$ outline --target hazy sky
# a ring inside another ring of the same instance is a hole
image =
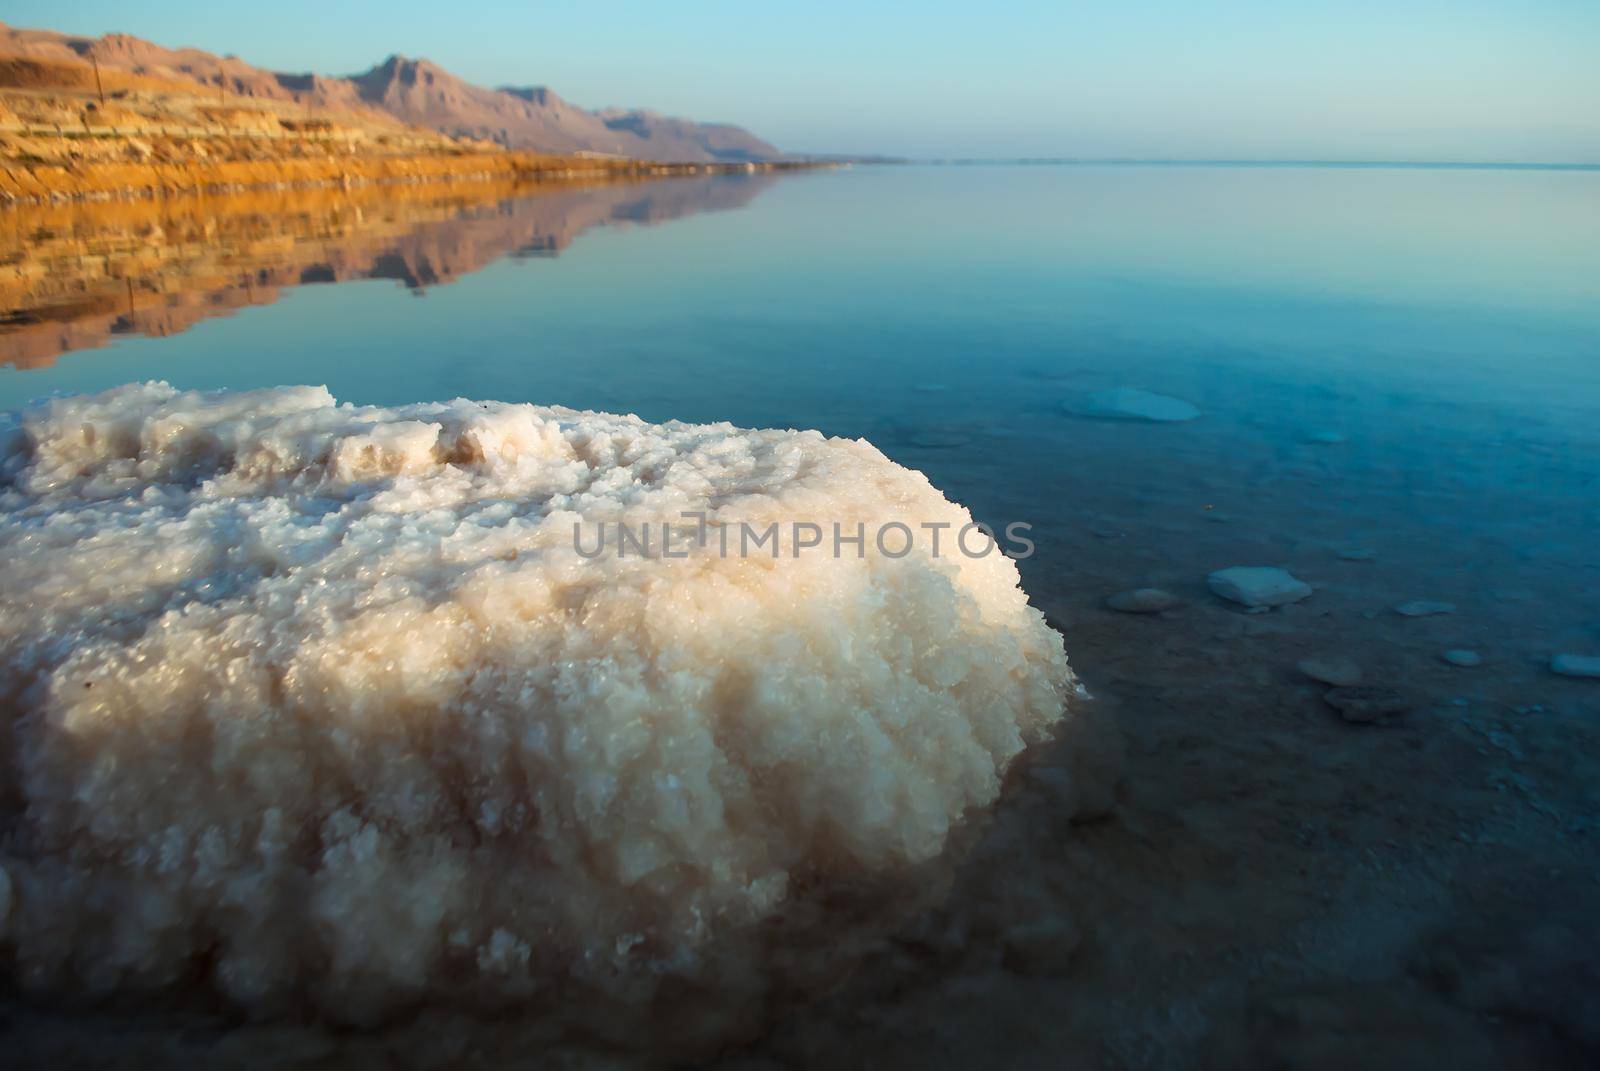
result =
[[[1026,155],[1600,161],[1600,0],[1104,0],[1100,2],[739,2],[680,0],[676,3],[280,0],[267,4],[0,0],[0,22],[86,33],[122,30],[168,45],[192,45],[280,70],[351,74],[394,52],[426,57],[480,84],[543,84],[583,106],[626,105],[743,124],[788,150],[979,156]]]

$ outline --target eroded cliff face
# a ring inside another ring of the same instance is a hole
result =
[[[372,130],[409,138],[460,139],[534,153],[603,155],[667,162],[761,162],[782,159],[780,149],[737,126],[670,117],[639,109],[592,111],[570,103],[545,87],[485,87],[474,85],[425,59],[392,55],[363,73],[347,76],[279,73],[254,67],[234,56],[219,57],[196,49],[170,49],[122,33],[93,38],[0,26],[0,85],[28,84],[192,96],[204,110],[244,109],[256,115],[306,113],[335,121],[344,131]],[[32,67],[27,71],[7,70],[6,62]],[[67,125],[81,125],[77,115]]]

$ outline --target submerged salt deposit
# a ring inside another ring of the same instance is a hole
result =
[[[863,441],[463,400],[393,409],[340,406],[319,387],[200,395],[153,383],[42,404],[0,429],[0,689],[7,791],[0,799],[0,950],[25,985],[101,992],[202,980],[253,1012],[309,1001],[344,1018],[371,1018],[413,998],[451,995],[482,1005],[535,998],[558,981],[641,1001],[659,978],[705,979],[720,939],[757,930],[821,883],[899,874],[938,855],[962,816],[995,800],[1008,761],[1053,730],[1074,685],[1057,636],[1029,605],[1005,556],[849,553],[793,556],[578,554],[574,524],[659,522],[703,510],[712,524],[969,523],[968,512]]]

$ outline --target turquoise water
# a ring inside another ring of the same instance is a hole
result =
[[[802,174],[766,186],[741,210],[685,217],[656,227],[594,228],[557,257],[500,260],[416,299],[386,280],[294,288],[284,300],[164,338],[122,338],[105,350],[64,355],[51,370],[0,370],[0,407],[53,391],[92,390],[140,377],[205,388],[325,381],[340,399],[384,404],[459,394],[638,412],[644,417],[808,425],[856,435],[891,415],[912,421],[1049,404],[1053,393],[1128,380],[1225,411],[1273,382],[1416,393],[1440,399],[1525,404],[1578,417],[1600,400],[1600,172],[1081,167],[908,167]]]
[[[1018,563],[1027,595],[1061,631],[1072,665],[1127,741],[1123,782],[1109,820],[1068,825],[1075,793],[1031,774],[1013,779],[984,846],[933,920],[862,968],[860,985],[798,1011],[767,1042],[771,1063],[798,1064],[1246,1066],[1359,1054],[1391,1067],[1455,1046],[1511,1066],[1582,1064],[1597,903],[1594,844],[1600,681],[1557,675],[1552,656],[1600,652],[1600,171],[1039,167],[877,168],[560,193],[478,210],[353,257],[357,281],[283,288],[280,298],[158,338],[113,331],[106,346],[59,353],[46,368],[0,367],[0,405],[152,377],[201,388],[324,383],[343,401],[386,404],[463,395],[866,436],[993,526],[1028,522],[1038,553]],[[1393,725],[1347,725],[1298,665],[1331,656],[1356,662],[1366,684],[1413,704]],[[1208,572],[1235,565],[1284,567],[1315,590],[1306,600],[1249,617],[1207,591]],[[1154,391],[1193,403],[1200,417],[1171,425],[1098,419],[1085,412],[1088,396],[1112,387]],[[1061,916],[1073,938],[1038,977],[1005,970],[1002,936]],[[1158,615],[1115,613],[1106,596],[1143,585],[1172,591],[1179,605]],[[479,1042],[429,1050],[412,1031],[392,1042],[397,1055],[507,1052],[498,1022]],[[57,1029],[129,1052],[145,1033],[62,1018]],[[417,1020],[428,1044],[466,1029],[429,1012]],[[1413,599],[1449,603],[1453,612],[1409,618],[1394,608]],[[198,1046],[240,1038],[184,1024]],[[336,1043],[372,1057],[369,1035],[351,1032]],[[1440,657],[1465,648],[1482,656],[1471,669]],[[1230,1036],[1268,1055],[1230,1058]]]
[[[1600,648],[1600,238],[1600,171],[1015,166],[878,168],[642,185],[637,199],[598,215],[616,225],[589,226],[556,255],[505,255],[420,291],[386,278],[287,288],[282,299],[157,339],[116,334],[105,348],[63,353],[50,368],[0,368],[0,408],[55,391],[88,391],[147,377],[200,388],[325,383],[340,400],[386,404],[456,396],[531,401],[687,420],[804,427],[868,438],[995,524],[1033,523],[1041,552],[1023,568],[1030,593],[1059,620],[1075,620],[1091,645],[1103,595],[1137,583],[1160,583],[1204,599],[1203,575],[1227,564],[1273,563],[1299,568],[1353,628],[1398,596],[1455,599],[1461,614],[1409,635],[1499,648],[1530,673],[1555,650]],[[1115,386],[1154,391],[1191,401],[1204,415],[1190,424],[1154,426],[1082,418],[1086,395]],[[619,197],[616,190],[561,194],[563,218],[580,218],[582,197]],[[1370,549],[1376,562],[1353,567],[1337,550]],[[541,207],[532,202],[499,207],[506,219]]]

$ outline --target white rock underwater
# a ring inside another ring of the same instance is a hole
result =
[[[1084,410],[1087,415],[1109,419],[1156,423],[1181,423],[1194,420],[1202,416],[1200,408],[1183,399],[1132,388],[1116,388],[1093,393],[1087,399]]]
[[[0,799],[0,962],[29,989],[106,994],[200,982],[253,1015],[304,1006],[345,1021],[370,1021],[427,998],[503,1007],[573,986],[602,1000],[646,1004],[661,984],[710,985],[771,972],[760,933],[815,887],[903,875],[940,854],[964,815],[994,803],[1010,761],[1070,723],[1076,687],[1058,636],[1029,604],[1007,556],[934,555],[925,539],[900,558],[876,552],[725,555],[686,539],[679,550],[586,555],[599,521],[654,525],[702,510],[715,530],[791,521],[968,525],[970,514],[869,444],[802,432],[669,423],[530,405],[457,401],[389,409],[338,405],[322,387],[198,394],[147,383],[39,404],[0,426],[0,748],[8,789]]]

